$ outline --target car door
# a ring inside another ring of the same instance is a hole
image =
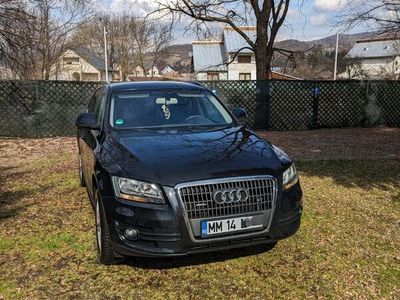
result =
[[[94,149],[98,146],[98,142],[100,135],[100,130],[96,129],[87,129],[83,128],[79,130],[79,147],[81,156],[83,176],[84,176],[89,192],[92,193],[92,176],[95,163]],[[102,120],[102,116],[104,112],[105,96],[105,88],[101,88],[97,89],[90,101],[88,107],[87,112],[96,114],[96,119],[98,124],[101,124]]]
[[[90,150],[87,154],[87,173],[90,178],[95,172],[94,170],[96,162],[96,158],[94,153],[94,149],[99,146],[101,141],[102,135],[102,126],[104,114],[105,105],[106,101],[106,88],[101,88],[97,96],[96,103],[94,110],[94,113],[96,117],[97,124],[99,124],[99,130],[90,130],[90,137],[87,144]],[[91,189],[89,190],[93,191],[92,180],[90,180],[89,185]]]

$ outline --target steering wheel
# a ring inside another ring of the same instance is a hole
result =
[[[194,119],[201,119],[209,121],[208,119],[201,115],[193,115],[191,116],[190,116],[184,120],[184,123],[188,123],[190,121]]]

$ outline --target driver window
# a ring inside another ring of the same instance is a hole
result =
[[[100,89],[98,94],[97,96],[95,110],[96,120],[98,123],[102,121],[103,115],[106,99],[106,92],[105,88],[101,88],[103,89]]]
[[[88,107],[87,112],[92,113],[94,112],[97,104],[98,96],[98,95],[100,91],[100,89],[97,89],[94,93],[90,100]]]

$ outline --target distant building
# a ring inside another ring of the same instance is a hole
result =
[[[85,48],[79,48],[75,49],[68,49],[61,55],[51,69],[50,80],[62,80],[85,81],[104,81],[106,78],[105,73],[106,75],[104,60],[103,58],[98,56],[89,49]],[[108,77],[111,81],[113,70],[111,65],[108,69]]]
[[[221,41],[194,41],[193,44],[193,62],[195,75],[198,80],[228,80],[228,69],[226,65],[227,58],[224,43]]]
[[[193,49],[193,68],[197,80],[257,80],[256,69],[255,55],[245,39],[231,27],[227,26],[224,28],[222,40],[198,41],[194,41],[192,45]],[[252,40],[256,41],[256,27],[252,26],[247,26],[240,29]],[[294,80],[299,78],[276,72],[272,72],[271,79],[283,79]]]
[[[141,65],[137,65],[134,69],[132,74],[128,75],[130,77],[160,77],[160,73],[158,68],[150,63],[145,63],[144,67],[145,67],[146,70],[145,71]]]
[[[242,36],[231,27],[224,27],[224,38],[227,55],[229,64],[228,67],[228,80],[256,80],[256,68],[255,55],[248,44]],[[242,31],[252,40],[255,41],[257,36],[256,31],[256,27],[252,26],[242,27]]]
[[[168,65],[166,66],[162,69],[160,73],[163,75],[169,73],[175,72],[175,70],[170,66]]]
[[[344,78],[363,79],[367,78],[374,79],[397,79],[400,75],[400,33],[396,34],[381,34],[359,40],[352,48],[347,55],[347,58],[351,58],[355,60],[354,66],[350,66],[348,71],[339,75],[339,77]]]

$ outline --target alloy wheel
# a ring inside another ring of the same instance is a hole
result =
[[[96,233],[98,249],[101,254],[102,248],[102,239],[101,234],[102,236],[101,221],[100,208],[100,204],[98,200],[96,202]]]

